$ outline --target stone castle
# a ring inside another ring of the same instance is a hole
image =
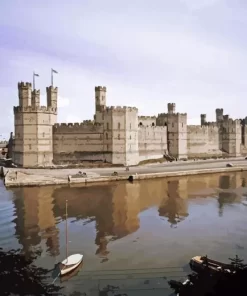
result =
[[[32,89],[31,83],[18,82],[19,106],[14,107],[14,122],[15,128],[14,137],[11,137],[12,145],[11,151],[13,162],[18,165],[24,167],[50,166],[54,164],[72,164],[84,162],[106,162],[118,165],[136,165],[141,161],[165,157],[179,159],[220,157],[237,157],[247,153],[247,120],[234,120],[223,114],[223,109],[216,109],[216,122],[206,122],[206,114],[201,114],[201,125],[187,125],[187,114],[176,113],[176,107],[174,103],[168,103],[167,113],[161,113],[156,116],[139,116],[137,107],[106,106],[106,87],[95,86],[95,114],[93,120],[86,120],[80,123],[57,123],[57,111],[58,88],[51,86],[46,88],[47,98],[47,106],[40,106],[40,90]]]

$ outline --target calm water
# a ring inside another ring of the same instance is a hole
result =
[[[144,293],[148,288],[153,287],[167,288],[166,279],[157,279],[163,277],[180,279],[186,274],[186,267],[190,258],[196,255],[207,255],[218,260],[226,261],[230,257],[237,254],[247,261],[247,200],[247,187],[247,173],[228,174],[191,177],[185,177],[177,179],[144,181],[137,183],[122,183],[108,185],[84,187],[59,187],[25,188],[6,190],[0,182],[0,246],[6,250],[21,248],[27,255],[37,249],[42,252],[40,258],[34,263],[51,270],[57,262],[65,258],[65,200],[68,199],[69,223],[69,247],[70,253],[83,253],[85,257],[83,266],[76,275],[61,285],[65,286],[64,293],[68,295],[73,291],[85,292],[89,295],[99,295],[97,291],[108,284],[115,284],[129,291],[128,295],[150,295]],[[138,289],[144,289],[138,294],[132,294]],[[58,279],[55,284],[61,284]]]

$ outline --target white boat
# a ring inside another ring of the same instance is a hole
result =
[[[67,207],[67,199],[66,201],[66,259],[62,261],[59,265],[60,269],[60,274],[61,276],[67,274],[75,269],[79,266],[83,259],[83,255],[81,254],[75,254],[68,256],[68,227],[67,218],[68,214]]]
[[[75,269],[79,266],[83,259],[83,255],[81,254],[73,254],[68,257],[60,263],[60,269],[61,275],[64,275],[70,272]]]

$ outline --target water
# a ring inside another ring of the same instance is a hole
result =
[[[97,292],[109,284],[120,287],[127,295],[160,295],[170,295],[167,280],[184,278],[188,269],[188,261],[193,256],[206,254],[211,258],[224,261],[237,254],[247,262],[247,201],[247,187],[247,172],[240,173],[185,177],[169,179],[160,179],[131,183],[120,182],[108,185],[81,187],[49,187],[23,188],[8,190],[0,182],[0,246],[5,250],[20,248],[27,255],[39,249],[41,253],[35,264],[50,270],[57,263],[65,258],[65,200],[68,199],[69,253],[83,253],[85,257],[83,265],[75,276],[62,283],[58,279],[55,284],[64,286],[63,292],[66,296],[75,291],[83,293],[77,295],[101,295]]]

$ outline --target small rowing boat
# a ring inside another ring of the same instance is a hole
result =
[[[227,272],[231,272],[231,266],[230,264],[226,264],[221,262],[210,259],[208,257],[204,256],[194,256],[190,261],[190,268],[194,271],[196,272],[207,268],[211,271],[214,272],[222,271],[223,270]]]

